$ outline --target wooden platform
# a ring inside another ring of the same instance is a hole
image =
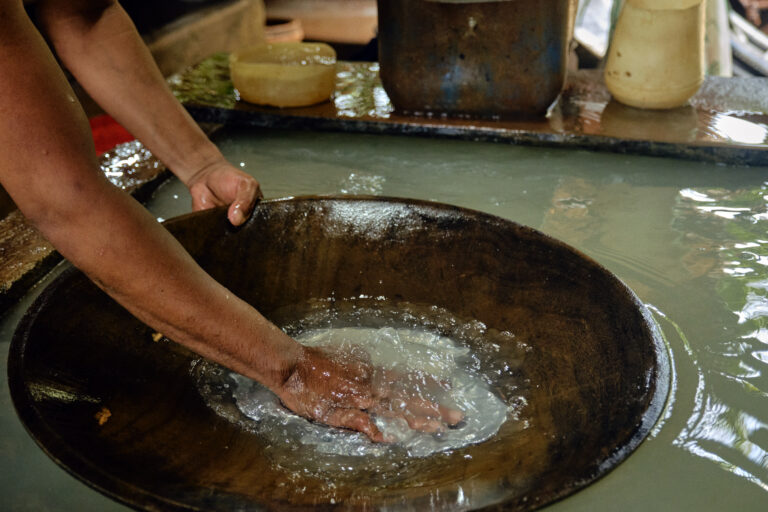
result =
[[[395,111],[380,83],[378,63],[339,62],[336,89],[332,101],[308,107],[279,109],[254,105],[238,100],[230,80],[226,55],[220,54],[173,78],[178,97],[198,121],[242,126],[442,137],[556,147],[569,147],[643,155],[673,157],[735,165],[768,166],[768,78],[730,78],[708,77],[698,94],[684,107],[666,111],[652,111],[635,109],[613,101],[603,82],[601,72],[588,69],[570,73],[563,93],[546,118],[530,119],[465,119]]]

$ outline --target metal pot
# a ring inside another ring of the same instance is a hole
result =
[[[489,1],[467,0],[378,0],[379,26],[379,57],[383,84],[395,107],[403,111],[496,116],[543,115],[558,96],[564,85],[569,44],[576,3],[571,0],[501,0]]]

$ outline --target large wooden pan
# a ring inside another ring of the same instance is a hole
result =
[[[516,360],[511,367],[518,391],[519,419],[505,422],[497,436],[485,443],[419,459],[401,459],[397,471],[366,469],[320,477],[295,470],[303,462],[301,448],[279,455],[257,434],[224,418],[206,405],[196,384],[195,355],[170,342],[153,342],[152,331],[123,310],[73,268],[63,273],[31,307],[14,336],[9,361],[10,388],[17,411],[27,429],[49,456],[87,484],[128,505],[146,510],[367,510],[482,509],[529,510],[557,500],[593,482],[627,457],[642,441],[661,414],[668,390],[669,369],[666,349],[642,302],[620,281],[590,258],[536,231],[490,215],[435,203],[366,197],[311,197],[262,202],[243,228],[231,228],[221,210],[191,214],[165,223],[210,274],[281,325],[294,321],[303,304],[330,297],[385,297],[392,303],[437,305],[460,318],[479,320],[491,330],[510,331],[529,348],[521,357],[519,347],[501,346],[494,358]]]

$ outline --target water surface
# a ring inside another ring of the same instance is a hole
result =
[[[481,210],[537,228],[580,249],[618,275],[650,306],[670,345],[674,360],[675,380],[670,408],[650,439],[605,478],[548,509],[555,511],[739,510],[761,512],[768,506],[768,247],[768,169],[729,167],[667,159],[417,138],[294,132],[232,131],[219,136],[219,145],[232,162],[259,178],[267,198],[323,193],[373,194],[428,199]],[[0,426],[5,433],[0,445],[0,510],[123,510],[65,474],[29,440],[11,409],[4,374],[2,378]],[[183,185],[173,180],[159,190],[149,208],[162,219],[189,211],[189,197]],[[0,324],[0,350],[7,354],[8,340],[22,309],[18,308]]]

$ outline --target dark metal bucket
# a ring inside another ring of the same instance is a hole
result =
[[[378,0],[379,32],[379,57],[383,84],[395,107],[402,111],[494,116],[543,115],[558,96],[564,84],[570,35],[575,3],[570,0],[507,0],[485,1],[459,0]]]

